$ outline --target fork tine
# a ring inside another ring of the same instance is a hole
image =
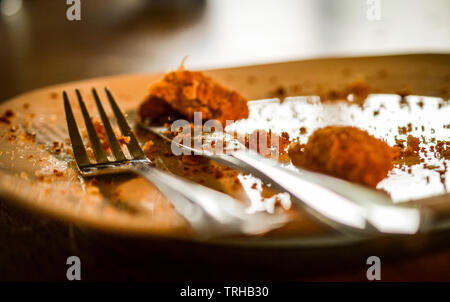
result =
[[[85,123],[89,138],[97,163],[105,163],[109,161],[106,154],[103,149],[96,130],[95,129],[84,102],[80,92],[78,89],[75,89],[78,99],[79,103]]]
[[[82,166],[89,165],[90,161],[86,152],[82,139],[78,130],[77,124],[73,114],[69,100],[66,92],[64,90],[63,92],[64,106],[69,134],[75,159],[78,166]]]
[[[111,106],[115,115],[123,136],[127,136],[131,139],[127,145],[128,149],[134,158],[146,157],[140,146],[137,140],[123,114],[117,104],[109,89],[105,87],[105,91],[109,100]]]
[[[105,112],[95,88],[93,88],[92,91],[93,94],[98,108],[106,134],[108,139],[111,150],[117,161],[122,161],[127,159],[122,151],[119,143],[112,128],[111,124]]]

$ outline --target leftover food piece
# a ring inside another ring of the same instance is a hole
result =
[[[254,149],[256,147],[255,151],[266,157],[270,158],[277,157],[279,161],[284,162],[289,162],[289,157],[287,153],[287,148],[290,143],[289,134],[286,132],[282,132],[281,135],[277,135],[270,130],[269,131],[261,130],[256,130],[251,133],[245,135],[245,143],[246,148],[250,148]],[[262,144],[266,144],[267,150],[261,150]],[[262,140],[265,136],[266,141]]]
[[[440,156],[440,158],[444,158],[450,160],[450,141],[438,141],[436,145],[436,150],[437,152]]]
[[[181,158],[182,163],[188,165],[198,165],[202,159],[202,157],[197,155],[182,155]]]
[[[144,153],[148,156],[149,154],[153,154],[156,150],[156,148],[155,144],[153,140],[147,140],[143,146],[143,149]]]
[[[285,98],[287,96],[287,92],[285,88],[282,86],[280,86],[271,93],[269,94],[273,97],[282,99]]]
[[[407,155],[409,155],[418,154],[419,152],[420,139],[415,137],[411,135],[408,135],[407,140],[406,156]]]
[[[368,134],[367,132],[355,127],[345,126],[329,126],[316,130],[309,138],[307,144],[302,145],[297,142],[292,143],[289,149],[289,156],[291,157],[293,164],[314,171],[324,173],[351,181],[360,183],[374,188],[386,176],[393,166],[393,158],[394,154],[393,150],[387,143]]]
[[[204,120],[214,119],[218,120],[225,126],[227,120],[236,120],[247,118],[249,113],[246,99],[235,91],[230,90],[215,82],[214,80],[200,72],[195,72],[184,70],[182,66],[178,71],[170,72],[166,74],[162,80],[152,85],[149,91],[149,95],[145,101],[140,107],[139,112],[141,118],[161,119],[178,113],[193,122],[195,112],[201,112]]]
[[[367,97],[371,92],[371,88],[367,82],[362,79],[356,79],[349,83],[344,89],[340,90],[335,90],[335,89],[327,91],[321,95],[321,101],[331,101],[348,99],[352,95],[352,102],[362,105]]]
[[[110,151],[110,147],[108,139],[104,128],[102,123],[98,120],[93,120],[93,125],[98,137],[104,151],[108,152]],[[125,145],[129,143],[131,138],[128,136],[124,136],[118,132],[114,130],[115,135],[118,141],[121,146]],[[91,152],[93,156],[93,151],[91,147],[90,146],[90,142],[89,140],[87,150],[89,157]],[[84,138],[88,138],[88,133],[86,129],[82,133]],[[53,146],[58,148],[58,145]],[[63,142],[62,144],[61,142],[62,146],[63,148]]]
[[[358,101],[364,101],[370,93],[371,89],[368,83],[361,79],[356,79],[348,85],[347,86],[346,91],[347,95],[351,94],[355,96]]]
[[[404,135],[413,131],[411,122],[406,125],[408,126],[398,127],[398,133]]]
[[[63,152],[64,148],[64,142],[62,142],[54,141],[51,149],[54,154],[59,154]]]
[[[420,143],[420,139],[411,135],[408,135],[406,141],[406,148],[404,144],[405,140],[400,139],[396,139],[396,145],[393,147],[395,151],[394,158],[396,164],[410,166],[421,163],[421,158],[419,153],[420,149],[419,147]]]
[[[11,109],[7,109],[0,117],[0,123],[4,123],[9,125],[10,124],[12,123],[12,119],[15,117],[15,113]]]

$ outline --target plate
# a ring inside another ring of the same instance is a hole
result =
[[[162,74],[114,76],[61,84],[23,94],[0,105],[0,114],[12,110],[11,124],[0,123],[0,193],[11,202],[64,221],[129,236],[159,237],[195,240],[185,220],[176,213],[164,197],[151,185],[138,178],[122,178],[102,181],[100,185],[81,179],[78,175],[71,157],[59,152],[62,142],[67,149],[67,135],[61,91],[67,91],[71,99],[76,100],[74,91],[77,87],[85,97],[89,111],[97,112],[90,91],[93,86],[99,89],[107,87],[113,92],[122,110],[128,112],[131,120],[135,110],[145,97],[149,85],[161,78]],[[383,93],[410,94],[448,99],[450,76],[448,70],[450,55],[431,54],[366,57],[328,58],[204,71],[225,86],[235,89],[251,100],[277,97],[321,95],[329,91],[340,90],[355,81],[363,80],[370,84],[371,93]],[[305,214],[295,213],[296,220],[282,230],[272,232],[268,235],[249,238],[225,238],[210,242],[230,245],[283,246],[333,246],[351,243],[362,239],[339,235],[320,225]],[[438,228],[448,228],[447,218],[450,206],[450,196],[446,190],[439,192],[431,192],[432,198],[425,196],[407,201],[426,207],[430,207],[442,214],[443,219]],[[80,117],[78,106],[74,106],[75,116]]]

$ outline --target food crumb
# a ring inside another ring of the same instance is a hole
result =
[[[57,177],[60,177],[64,176],[64,172],[62,171],[60,171],[56,169],[53,170],[53,175]]]
[[[183,155],[181,156],[181,160],[184,164],[191,165],[198,165],[203,157],[196,155]]]
[[[10,124],[12,123],[12,120],[15,116],[14,110],[8,109],[0,116],[0,123],[4,123],[9,125]]]

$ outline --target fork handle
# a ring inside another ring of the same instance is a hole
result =
[[[414,233],[418,231],[422,217],[417,209],[392,205],[389,197],[376,191],[329,176],[300,169],[300,173],[284,167],[277,162],[266,158],[255,152],[246,150],[217,156],[211,158],[221,163],[252,174],[268,184],[272,184],[275,188],[289,193],[294,197],[293,201],[300,207],[317,219],[342,233],[359,234],[372,234],[381,232],[392,233]]]
[[[148,164],[140,163],[133,166],[132,170],[140,175],[153,184],[171,201],[175,208],[190,224],[197,235],[207,238],[214,236],[237,234],[260,234],[281,226],[287,221],[287,216],[283,214],[271,215],[267,213],[248,213],[244,205],[240,202],[228,195],[211,189],[158,169]]]

